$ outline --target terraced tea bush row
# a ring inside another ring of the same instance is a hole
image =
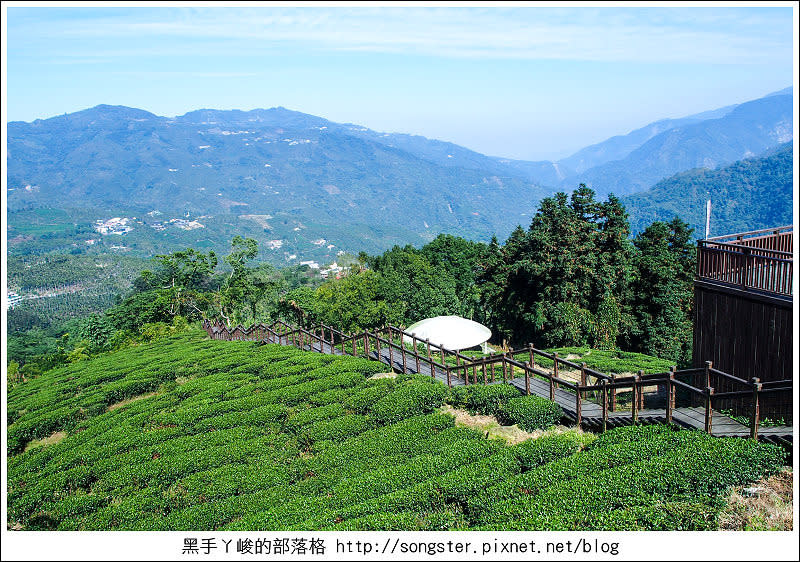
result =
[[[421,383],[413,379],[409,379],[398,383],[394,389],[369,407],[368,412],[379,423],[391,423],[412,416],[431,412],[444,403],[448,393],[447,387],[441,383],[429,384],[427,382]]]
[[[66,366],[12,388],[10,399],[16,409],[9,431],[16,452],[31,439],[65,427],[70,432],[61,442],[15,454],[8,459],[9,524],[28,529],[97,530],[514,529],[713,529],[723,488],[760,478],[785,462],[779,450],[750,442],[715,439],[700,433],[653,426],[616,429],[588,443],[578,432],[552,433],[513,446],[487,439],[478,431],[454,425],[454,417],[434,411],[446,400],[477,412],[506,412],[521,399],[500,385],[453,391],[426,376],[368,380],[368,375],[385,370],[383,365],[359,359],[319,355],[282,346],[203,341],[187,335],[158,344]],[[526,406],[517,408],[523,419],[552,424],[556,414],[545,407],[534,416]],[[134,400],[108,409],[106,402],[135,392]],[[159,359],[155,364],[144,360],[143,350]]]
[[[368,385],[364,388],[348,397],[344,401],[344,407],[356,413],[363,414],[367,413],[375,403],[386,396],[395,386],[395,381],[392,379],[380,379]]]
[[[513,397],[500,407],[497,412],[498,420],[505,425],[517,425],[525,431],[533,431],[539,429],[546,429],[556,424],[563,416],[563,409],[556,403],[534,395]]]
[[[581,448],[582,443],[578,435],[574,433],[563,433],[524,441],[512,447],[513,453],[519,462],[523,472],[554,461],[572,456]]]
[[[713,500],[728,486],[754,479],[778,470],[785,460],[785,453],[777,447],[739,439],[718,439],[696,431],[675,431],[662,428],[661,435],[647,430],[648,438],[627,441],[605,447],[601,444],[574,455],[531,471],[487,491],[470,505],[470,511],[476,514],[475,522],[482,528],[567,530],[572,529],[664,529],[671,525],[692,526],[691,530],[701,530],[714,523],[709,514],[714,508]],[[555,481],[544,479],[545,470],[559,465],[574,478],[561,478]],[[665,514],[656,508],[670,505],[673,510]],[[613,512],[632,510],[628,515]]]
[[[298,435],[298,444],[302,447],[306,448],[316,441],[325,440],[342,440],[362,432],[370,426],[370,421],[368,416],[355,415],[347,415],[333,419],[325,420],[313,423],[303,429]]]
[[[332,403],[324,406],[316,407],[303,410],[291,417],[284,426],[289,430],[295,431],[303,426],[320,421],[333,419],[344,416],[346,412],[345,408],[339,403]]]
[[[452,387],[447,401],[455,407],[468,410],[471,414],[496,415],[499,411],[509,400],[519,397],[519,392],[515,387],[504,384],[494,384],[490,385],[476,385]]]

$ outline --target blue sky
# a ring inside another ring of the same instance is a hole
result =
[[[198,108],[247,109],[281,106],[338,121],[356,123],[381,131],[404,132],[451,141],[486,154],[525,159],[555,158],[662,118],[683,116],[760,97],[793,84],[792,7],[509,7],[275,7],[252,5],[237,8],[183,7],[18,7],[7,7],[7,119],[31,121],[104,103],[132,106],[170,117]]]

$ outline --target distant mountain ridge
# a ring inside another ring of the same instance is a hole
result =
[[[704,238],[706,201],[710,199],[712,203],[711,236],[787,225],[792,223],[793,197],[793,142],[788,142],[757,157],[743,160],[715,170],[695,169],[680,173],[659,182],[646,191],[621,198],[629,213],[632,232],[639,232],[655,220],[668,221],[677,215],[695,229],[695,237]]]
[[[641,191],[660,180],[681,171],[697,167],[716,168],[744,158],[751,157],[779,144],[792,140],[793,99],[792,95],[773,95],[739,105],[722,117],[676,127],[655,135],[623,159],[597,166],[566,180],[571,183],[585,183],[600,193],[614,192],[619,195]]]
[[[792,88],[752,101],[676,119],[662,120],[586,148],[559,162],[514,160],[487,156],[449,142],[413,135],[377,132],[356,124],[340,123],[281,107],[247,110],[198,109],[177,117],[164,117],[136,108],[105,105],[29,123],[8,122],[8,211],[49,207],[92,208],[102,212],[144,216],[145,225],[160,228],[159,217],[210,217],[224,222],[226,231],[238,231],[244,222],[259,229],[262,237],[288,256],[309,247],[379,251],[394,243],[423,243],[442,231],[480,240],[507,235],[517,224],[527,225],[541,198],[560,190],[570,191],[585,181],[602,197],[611,192],[621,195],[644,190],[678,172],[697,167],[715,168],[773,148],[792,138]]]
[[[527,223],[539,200],[550,192],[521,177],[477,167],[444,166],[386,142],[378,142],[364,129],[281,108],[247,111],[198,110],[171,119],[133,108],[106,105],[31,123],[8,123],[8,206],[11,211],[42,206],[99,208],[139,217],[150,212],[152,217],[227,216],[235,229],[236,217],[250,217],[263,227],[263,237],[279,247],[334,246],[333,254],[340,249],[378,251],[395,242],[423,243],[443,231],[487,240],[494,234],[505,235],[519,223]],[[462,148],[457,157],[465,162],[470,152]],[[158,219],[146,219],[153,228],[160,228]]]

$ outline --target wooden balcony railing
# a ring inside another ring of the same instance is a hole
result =
[[[783,296],[792,296],[793,254],[793,235],[791,226],[755,231],[711,238],[698,241],[698,279],[727,284],[745,290],[763,291]]]

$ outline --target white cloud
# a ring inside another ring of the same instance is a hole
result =
[[[105,10],[102,17],[70,20],[68,26],[59,21],[36,29],[63,37],[67,44],[77,44],[77,38],[116,39],[121,43],[103,54],[118,56],[255,53],[286,47],[315,50],[393,53],[449,57],[611,61],[747,63],[763,62],[792,51],[791,10],[667,8],[478,8],[320,8],[314,7],[284,8],[262,7],[258,8],[162,8],[121,11],[117,18]],[[87,51],[72,49],[69,56],[86,59]]]

